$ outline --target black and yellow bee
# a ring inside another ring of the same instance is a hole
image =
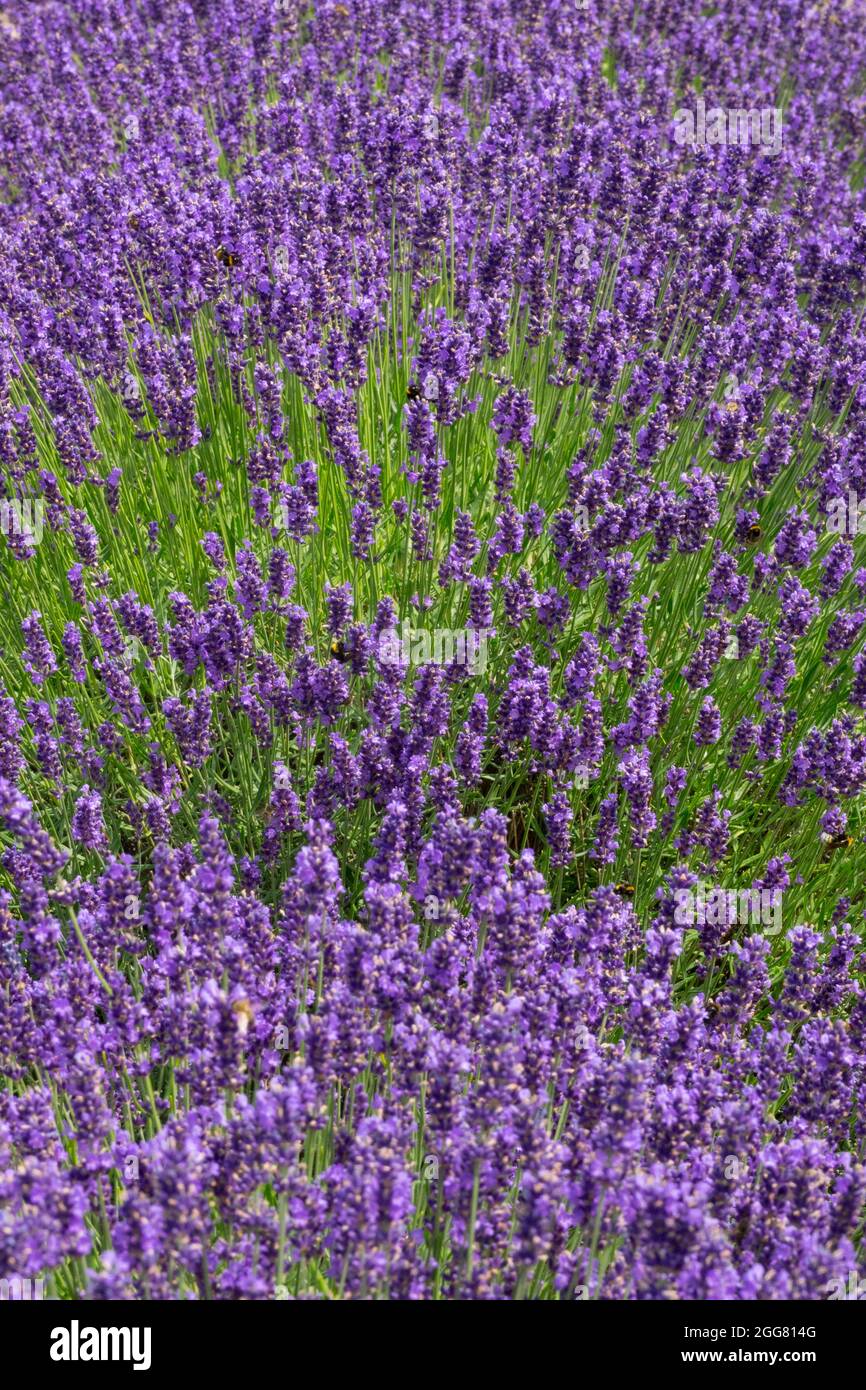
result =
[[[760,539],[762,533],[762,527],[756,523],[754,523],[748,527],[747,536],[750,542],[755,542]]]
[[[228,267],[233,267],[238,264],[239,257],[236,253],[220,245],[216,251],[216,258]]]
[[[415,383],[410,382],[407,386],[406,391],[407,399],[413,401],[419,399],[421,394],[419,386]]]
[[[855,838],[852,836],[844,834],[839,834],[825,839],[825,856],[838,849],[854,846]]]
[[[331,644],[331,655],[337,660],[344,663],[350,661],[351,657],[342,639],[335,639]]]
[[[633,897],[635,893],[635,886],[627,883],[618,883],[615,886],[618,893],[628,897]]]

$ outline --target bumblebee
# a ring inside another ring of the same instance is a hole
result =
[[[336,660],[344,663],[350,661],[351,657],[342,639],[335,639],[331,644],[330,653]]]
[[[220,245],[216,251],[216,258],[228,267],[233,267],[238,264],[239,258],[236,253]]]
[[[848,835],[840,834],[827,838],[825,841],[826,852],[829,853],[834,850],[853,846],[855,842],[855,837]]]
[[[762,534],[762,527],[756,523],[752,523],[747,530],[747,538],[752,542],[759,540]]]
[[[627,883],[619,883],[615,885],[617,892],[627,897],[633,897],[635,893],[635,886]]]
[[[130,229],[134,231],[139,230],[140,224],[140,220],[138,215],[132,212],[127,219],[127,224]]]
[[[410,382],[407,386],[406,391],[407,400],[413,401],[419,399],[421,394],[419,386],[415,383]]]

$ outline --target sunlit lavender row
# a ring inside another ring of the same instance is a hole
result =
[[[685,0],[3,0],[0,40],[0,1296],[75,1299],[752,1300],[853,1298],[864,1287],[866,1194],[866,653],[866,3],[702,5]]]

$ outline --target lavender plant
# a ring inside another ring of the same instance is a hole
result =
[[[0,1278],[39,1278],[60,1299],[822,1299],[864,1277],[866,786],[866,404],[863,6],[772,0],[735,9],[656,0],[312,0],[7,0],[0,15],[0,567]]]

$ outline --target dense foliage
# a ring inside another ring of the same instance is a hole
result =
[[[690,0],[86,0],[5,0],[0,17],[0,567],[0,1278],[42,1278],[60,1298],[828,1298],[864,1268],[866,785],[866,511],[866,208],[863,197],[866,33],[862,3],[699,5]],[[702,112],[685,142],[679,112]]]

